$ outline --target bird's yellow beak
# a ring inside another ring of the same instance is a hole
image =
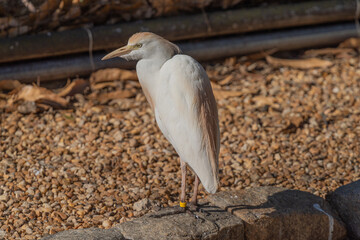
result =
[[[129,45],[125,45],[127,46],[122,47],[111,52],[102,58],[101,60],[105,60],[110,59],[115,57],[119,57],[126,54],[130,53],[133,49],[133,46]]]

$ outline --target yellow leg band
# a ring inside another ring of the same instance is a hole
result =
[[[185,208],[186,206],[186,202],[181,202],[180,200],[180,207]]]

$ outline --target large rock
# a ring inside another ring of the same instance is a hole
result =
[[[174,240],[179,239],[207,239],[211,240],[230,239],[235,239],[240,240],[244,239],[244,228],[243,223],[240,219],[217,207],[212,206],[206,205],[201,206],[199,212],[179,212],[177,208],[167,208],[155,213],[151,213],[137,219],[116,226],[122,233],[126,239],[145,239],[149,240],[154,239],[159,240],[166,239],[170,239]]]
[[[337,189],[326,197],[334,209],[336,209],[344,223],[345,223],[348,231],[349,236],[355,239],[360,239],[360,179],[358,181],[348,184]]]
[[[191,211],[181,212],[177,207],[173,208],[167,208],[155,213],[151,213],[134,220],[120,224],[108,230],[92,228],[88,229],[69,230],[45,237],[41,240],[118,240],[143,239],[149,240],[154,239],[158,240],[167,239],[203,239],[214,240],[229,239],[244,240],[244,226],[242,220],[219,208],[206,204],[202,204],[197,211]]]
[[[125,239],[119,230],[114,228],[105,230],[106,229],[90,228],[89,229],[85,229],[69,230],[57,233],[53,235],[49,235],[41,239],[44,240],[125,240]]]
[[[209,196],[208,199],[211,203],[224,209],[239,217],[244,221],[245,227],[245,239],[249,240],[258,239],[302,239],[344,239],[346,235],[345,227],[337,215],[332,210],[327,202],[321,198],[306,192],[273,187],[260,187],[247,190],[234,191],[230,192],[222,192]]]

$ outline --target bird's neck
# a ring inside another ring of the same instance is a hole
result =
[[[155,74],[159,72],[164,63],[168,60],[169,60],[169,57],[161,56],[157,57],[153,56],[155,57],[147,58],[146,58],[139,60],[136,67],[137,71],[142,70],[146,71],[148,75],[149,74]]]
[[[137,62],[136,69],[137,73],[140,83],[143,87],[148,87],[149,83],[151,85],[155,85],[158,78],[157,76],[159,75],[160,71],[161,68],[166,61],[167,60],[161,59],[145,58],[147,59],[142,59]]]

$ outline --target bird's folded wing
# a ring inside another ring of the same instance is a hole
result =
[[[160,71],[159,85],[156,96],[156,107],[155,112],[157,123],[167,139],[171,142],[181,159],[187,163],[199,177],[206,190],[211,193],[216,192],[218,183],[218,165],[219,143],[219,135],[218,118],[216,104],[211,88],[210,83],[205,71],[200,64],[190,57],[185,55],[176,55],[165,63]]]

